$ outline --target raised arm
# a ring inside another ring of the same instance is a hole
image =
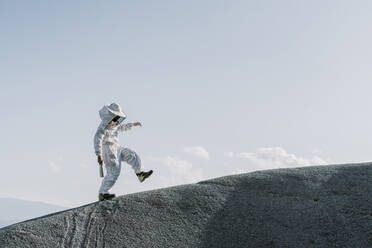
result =
[[[135,125],[132,123],[123,123],[118,126],[118,130],[122,132],[125,131],[131,130],[131,127]]]
[[[121,131],[126,131],[131,129],[131,127],[136,126],[141,126],[143,125],[139,122],[134,122],[136,123],[127,123],[125,124],[123,123],[118,126],[118,130]]]

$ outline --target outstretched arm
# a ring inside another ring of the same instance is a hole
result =
[[[121,131],[125,131],[130,130],[132,126],[141,126],[143,125],[139,122],[134,122],[136,123],[131,123],[121,124],[118,126],[118,130]]]

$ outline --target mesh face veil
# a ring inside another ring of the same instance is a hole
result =
[[[112,122],[118,122],[118,121],[120,118],[120,116],[115,116],[112,120]]]
[[[120,125],[125,119],[125,117],[119,117],[117,121]]]
[[[115,116],[109,124],[111,126],[113,126],[118,125],[124,121],[125,117]]]

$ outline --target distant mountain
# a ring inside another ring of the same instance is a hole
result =
[[[39,202],[28,201],[24,200],[8,198],[0,198],[0,228],[19,222],[30,219],[42,216],[48,214],[64,210],[65,208],[60,206]]]
[[[21,221],[14,220],[12,221],[13,220],[8,221],[0,220],[0,228],[10,225],[16,223]]]
[[[193,184],[183,185],[121,196],[109,201],[96,202],[80,207],[17,224],[0,229],[0,247],[14,248],[25,247],[126,247],[147,248],[151,247],[235,248],[248,247],[261,248],[282,247],[295,248],[322,247],[363,248],[372,247],[372,163],[320,166],[262,171],[218,178]]]

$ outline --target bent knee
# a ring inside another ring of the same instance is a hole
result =
[[[133,151],[129,150],[123,150],[121,154],[121,156],[122,160],[127,161],[132,161],[138,159],[138,155]]]

